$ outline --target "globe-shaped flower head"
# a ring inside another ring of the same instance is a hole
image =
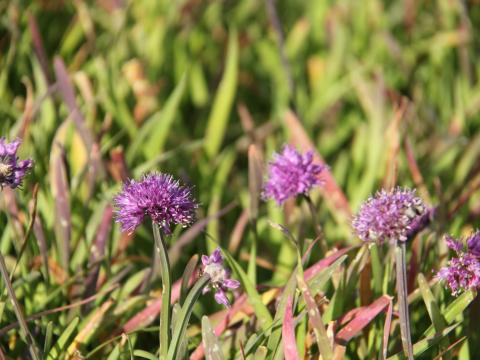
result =
[[[214,297],[217,303],[222,304],[228,307],[229,306],[229,302],[226,296],[225,292],[230,289],[237,289],[240,285],[239,281],[230,278],[230,272],[225,268],[220,250],[218,247],[210,256],[202,255],[202,272],[208,275],[210,280],[207,286],[203,290],[204,295],[212,289],[215,291]]]
[[[17,155],[17,151],[21,143],[21,140],[15,140],[9,143],[3,138],[0,138],[0,189],[7,186],[13,189],[21,185],[22,181],[26,174],[32,167],[34,163],[30,159],[19,161]]]
[[[121,192],[113,199],[116,207],[116,221],[120,223],[122,231],[131,233],[140,225],[146,216],[149,216],[153,222],[159,225],[165,234],[170,234],[172,225],[180,224],[185,227],[194,221],[195,210],[198,206],[192,196],[190,188],[182,185],[170,175],[158,173],[147,174],[141,181],[131,180],[125,183]]]
[[[300,194],[307,194],[314,186],[322,184],[318,176],[327,166],[313,163],[313,152],[309,151],[304,154],[300,154],[296,149],[288,145],[284,145],[281,153],[274,153],[273,160],[269,163],[267,180],[264,184],[262,194],[263,200],[272,199],[279,205],[283,204],[288,198],[296,196]]]
[[[352,222],[352,226],[357,236],[362,240],[368,242],[375,242],[379,243],[401,241],[407,241],[416,230],[424,224],[426,215],[427,217],[429,212],[421,199],[417,197],[414,190],[397,188],[390,191],[382,190],[378,192],[375,196],[368,199],[361,207],[358,213],[354,218]]]
[[[463,291],[480,288],[480,254],[478,251],[480,247],[480,238],[478,231],[466,239],[466,249],[462,242],[456,240],[448,235],[445,238],[448,247],[456,253],[456,256],[449,260],[448,264],[439,271],[436,276],[440,279],[446,282],[446,283],[453,295],[457,295]]]

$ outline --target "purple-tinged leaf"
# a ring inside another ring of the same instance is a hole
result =
[[[336,336],[336,341],[344,346],[350,340],[359,334],[365,327],[369,325],[371,321],[391,303],[392,299],[388,295],[384,295],[368,306],[363,307],[359,308],[353,310],[353,314],[352,319],[349,323],[338,332]],[[351,316],[347,313],[347,317]]]
[[[103,217],[97,230],[95,239],[90,250],[89,267],[92,266],[85,282],[85,286],[84,299],[95,293],[100,267],[99,260],[103,258],[105,253],[105,249],[108,238],[110,232],[113,215],[113,207],[108,203],[105,207]]]
[[[390,332],[393,313],[393,301],[390,299],[387,310],[385,319],[383,336],[382,351],[383,359],[386,359],[387,357],[388,344]]]
[[[64,151],[62,143],[60,139],[65,133],[67,122],[64,122],[58,130],[54,139],[50,156],[50,179],[52,195],[55,200],[55,216],[56,220],[54,224],[56,237],[58,241],[58,249],[62,267],[67,271],[69,265],[70,253],[71,231],[72,227],[71,222],[70,200],[69,189],[64,161]]]
[[[307,282],[312,278],[319,272],[323,270],[332,264],[338,259],[342,256],[347,253],[351,250],[355,248],[356,247],[348,247],[339,250],[335,252],[331,255],[319,261],[307,269],[305,270],[304,275],[305,279]]]
[[[282,332],[284,351],[284,355],[286,360],[299,360],[298,350],[297,349],[295,335],[295,329],[293,316],[292,305],[293,302],[292,297],[288,297],[287,304],[285,312],[284,319],[282,326]]]

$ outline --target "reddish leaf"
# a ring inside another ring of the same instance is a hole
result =
[[[336,338],[337,342],[343,345],[356,336],[381,312],[392,302],[391,297],[384,295],[379,298],[373,303],[368,306],[355,309],[352,312],[353,316],[349,315],[353,318],[348,324],[337,333]],[[348,312],[346,316],[349,316]]]
[[[154,301],[124,324],[120,332],[129,333],[143,327],[147,326],[152,323],[159,314],[161,309],[161,298],[160,296],[154,300]],[[179,300],[180,294],[182,278],[173,283],[171,299],[172,304]],[[194,272],[190,280],[190,285],[197,277],[199,272],[195,271]]]
[[[319,261],[307,269],[305,270],[304,275],[306,281],[308,281],[316,274],[322,270],[326,268],[332,264],[338,259],[342,256],[347,253],[351,250],[355,248],[356,247],[350,247],[344,248],[342,249],[337,251],[331,255]]]
[[[85,288],[84,298],[87,298],[95,293],[100,267],[99,260],[104,257],[106,244],[111,227],[111,223],[113,216],[113,207],[108,203],[104,210],[104,213],[100,224],[98,228],[97,233],[92,246],[90,250],[91,252],[89,260],[89,263],[92,267],[88,276],[85,282],[86,283]]]
[[[287,304],[284,317],[284,321],[282,325],[282,337],[283,335],[282,343],[283,341],[285,360],[298,360],[299,357],[296,345],[295,334],[295,329],[292,308],[292,299],[290,296],[287,301]]]
[[[390,299],[388,306],[385,322],[384,326],[383,343],[382,349],[383,359],[387,359],[387,353],[389,336],[391,327],[392,316],[393,314],[393,301]]]

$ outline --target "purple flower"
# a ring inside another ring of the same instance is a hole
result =
[[[416,196],[415,190],[405,189],[399,187],[390,191],[382,190],[378,192],[375,196],[368,199],[361,207],[358,213],[354,218],[352,222],[352,226],[357,236],[363,241],[383,243],[388,241],[392,242],[397,241],[407,241],[415,232],[419,230],[420,225],[425,224],[424,217],[431,213],[426,208],[422,200]]]
[[[478,231],[467,239],[467,248],[465,251],[462,243],[449,236],[444,237],[447,243],[447,246],[455,252],[457,256],[450,259],[446,267],[441,268],[437,274],[436,277],[446,282],[452,293],[455,296],[464,291],[471,289],[476,289],[480,288],[480,261],[478,255],[475,254],[473,249],[478,250]],[[471,248],[472,243],[476,245],[476,247]]]
[[[306,194],[315,186],[320,184],[321,182],[318,176],[327,166],[313,163],[313,151],[309,151],[302,155],[294,148],[286,144],[280,154],[274,152],[273,159],[269,164],[268,171],[268,178],[263,187],[262,196],[264,200],[273,199],[280,205],[284,203],[289,198],[301,194]]]
[[[208,292],[213,288],[215,292],[214,298],[218,304],[222,304],[228,307],[229,303],[225,293],[227,290],[239,288],[240,284],[237,280],[230,279],[230,272],[224,267],[223,260],[220,249],[218,247],[210,256],[202,255],[202,273],[208,275],[210,279],[209,284],[204,288],[203,292],[204,294]]]
[[[149,216],[153,222],[160,226],[165,234],[171,234],[171,225],[180,224],[184,226],[191,224],[194,219],[195,209],[199,206],[192,197],[190,188],[183,186],[170,175],[158,173],[153,173],[144,176],[141,181],[131,180],[125,183],[121,192],[113,199],[116,207],[116,221],[120,223],[122,231],[132,233],[143,221],[145,216]]]
[[[30,159],[19,161],[17,155],[17,151],[21,143],[21,141],[17,139],[9,143],[4,138],[0,138],[0,189],[6,186],[8,186],[13,189],[21,185],[22,181],[26,174],[33,166],[33,161]]]
[[[478,257],[480,257],[480,230],[478,230],[474,233],[466,240],[468,249],[472,254]]]

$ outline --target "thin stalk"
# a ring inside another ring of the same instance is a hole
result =
[[[178,321],[175,327],[171,345],[169,349],[168,354],[167,360],[177,360],[177,356],[179,345],[185,334],[188,324],[191,315],[195,304],[202,292],[204,287],[207,285],[210,279],[208,275],[204,275],[199,279],[198,279],[188,294],[184,304],[181,309],[178,315]]]
[[[402,343],[405,355],[407,356],[409,360],[413,360],[413,348],[411,338],[408,305],[408,299],[406,265],[406,243],[403,241],[398,241],[395,247],[396,277],[398,302],[401,336]]]
[[[24,316],[23,315],[20,305],[17,299],[8,273],[3,255],[0,252],[0,271],[4,281],[9,296],[12,302],[13,308],[21,328],[25,335],[26,341],[29,347],[30,354],[34,360],[42,360],[40,355],[34,339],[28,327]]]
[[[252,241],[250,253],[250,258],[248,264],[248,268],[247,272],[249,279],[254,287],[255,285],[256,287],[257,281],[256,260],[257,256],[257,247],[258,239],[257,224],[256,219],[251,219],[252,239]]]
[[[158,256],[161,271],[162,287],[162,299],[160,319],[160,323],[159,340],[160,338],[159,357],[160,360],[165,360],[168,353],[168,346],[170,342],[171,311],[171,289],[172,285],[169,260],[166,244],[159,227],[156,223],[152,223],[155,243],[155,250]]]
[[[318,240],[320,247],[324,255],[328,250],[328,248],[324,238],[322,228],[317,218],[317,211],[315,206],[312,200],[309,195],[304,195],[304,197],[308,205],[314,225],[315,230]]]

